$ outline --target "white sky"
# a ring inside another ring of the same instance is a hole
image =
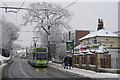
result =
[[[101,0],[79,0],[78,2],[74,3],[74,4],[67,8],[73,15],[71,21],[70,20],[69,24],[73,29],[92,30],[96,30],[97,26],[97,19],[99,18],[103,19],[105,25],[104,26],[107,30],[113,32],[118,30],[118,5],[117,1],[119,0],[105,0],[101,2]],[[28,30],[26,31],[30,31],[32,30],[31,26],[33,25],[28,25],[27,27],[21,26],[20,25],[23,21],[22,22],[22,17],[25,13],[27,11],[21,10],[19,11],[17,15],[17,20],[16,18],[16,14],[14,13],[5,13],[5,10],[4,9],[0,9],[0,13],[3,13],[1,14],[0,15],[4,15],[8,21],[12,22],[16,24],[17,22],[18,27],[20,27],[22,31],[24,30],[24,31]],[[20,35],[19,40],[28,40],[26,41],[18,41],[17,43],[21,44],[22,46],[26,46],[30,45],[32,38],[33,35],[31,31],[31,34],[30,32],[21,32]],[[2,2],[0,2],[0,5],[1,3],[3,7],[4,6],[3,2],[5,2],[7,6],[14,6],[19,7],[22,3],[25,0],[2,0]],[[61,6],[65,7],[71,3],[72,2],[77,1],[75,0],[66,0],[69,1],[70,2],[64,2],[65,0],[49,0],[55,2],[56,1],[56,3],[61,5]],[[41,0],[26,0],[26,2],[23,6],[24,7],[28,7],[28,3],[27,2],[32,1],[43,1]],[[45,1],[50,1],[48,0],[42,0]],[[19,3],[17,2],[20,1]]]

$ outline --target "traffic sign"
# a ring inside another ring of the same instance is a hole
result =
[[[66,42],[66,49],[69,50],[73,49],[74,47],[74,43],[72,42]]]

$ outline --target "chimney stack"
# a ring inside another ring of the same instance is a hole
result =
[[[98,26],[97,30],[105,29],[104,28],[104,26],[103,28],[104,24],[102,19],[98,19]]]

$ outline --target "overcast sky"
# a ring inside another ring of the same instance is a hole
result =
[[[82,0],[81,1],[79,0],[79,1],[75,3],[69,7],[67,8],[73,15],[71,21],[70,20],[69,24],[74,30],[78,29],[76,30],[93,30],[95,31],[97,27],[97,19],[99,18],[103,19],[104,23],[104,25],[105,29],[111,32],[114,32],[118,30],[118,3],[113,0],[109,0],[109,3],[108,0],[104,0],[104,2],[98,2],[101,0],[96,0],[96,2],[93,0],[90,1],[92,2],[88,2],[88,0],[86,0],[86,2]],[[1,16],[4,15],[7,20],[16,24],[17,24],[17,26],[21,28],[22,31],[24,30],[25,31],[31,31],[32,29],[32,25],[25,26],[21,26],[19,25],[23,23],[22,19],[22,16],[27,12],[23,10],[21,10],[17,13],[17,17],[16,19],[16,14],[14,13],[5,13],[5,10],[4,9],[0,9]],[[18,41],[16,42],[23,45],[21,46],[28,46],[31,42],[33,34],[29,32],[22,32],[20,34],[19,40],[27,40],[26,42],[24,41]],[[6,6],[3,3],[3,2],[8,6],[14,6],[19,7],[22,3],[24,0],[21,0],[22,2],[16,2],[18,1],[10,2],[5,2],[7,0],[2,0],[2,2],[0,2],[1,6]],[[64,7],[63,8],[70,4],[72,2],[77,0],[72,0],[68,2],[60,2],[60,0],[57,1],[59,2],[55,2],[55,3],[60,5]],[[26,3],[22,6],[24,7],[28,7],[29,3],[28,5],[27,0],[26,1]],[[38,1],[40,0],[35,0]],[[47,0],[43,0],[45,1]]]

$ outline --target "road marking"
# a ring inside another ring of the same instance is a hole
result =
[[[9,76],[12,80],[12,75],[11,77],[10,72],[12,68],[16,61],[14,61],[10,68],[8,74],[9,72]]]
[[[30,78],[31,77],[27,75],[23,70],[21,65],[21,61],[20,63],[20,68],[19,68],[21,71],[26,77],[26,78]]]

